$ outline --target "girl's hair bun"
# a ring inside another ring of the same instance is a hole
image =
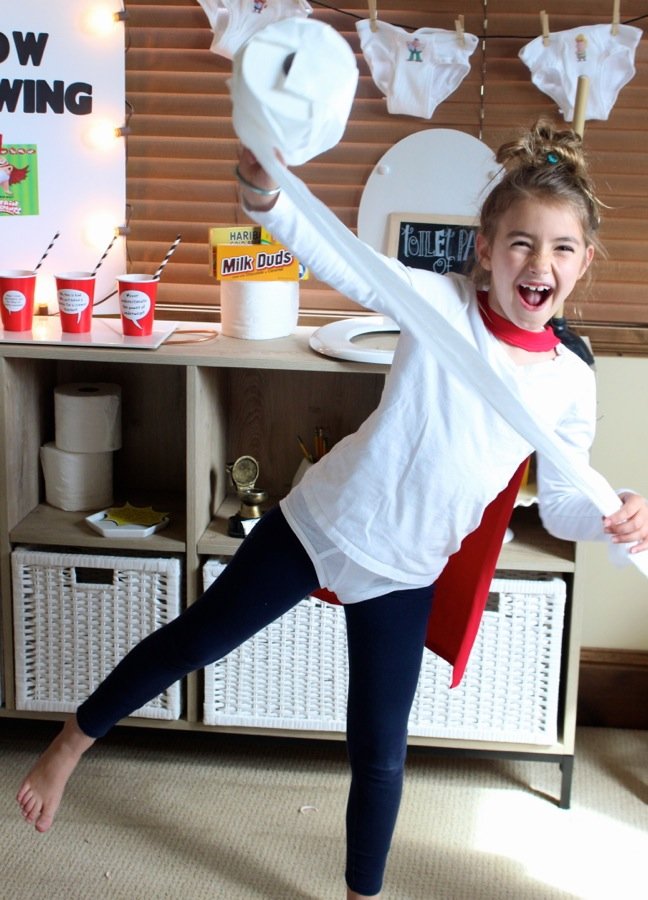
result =
[[[549,120],[540,120],[518,139],[502,145],[497,152],[496,160],[510,170],[516,168],[541,168],[547,166],[563,166],[576,176],[588,180],[588,170],[581,137],[572,130],[557,130]]]

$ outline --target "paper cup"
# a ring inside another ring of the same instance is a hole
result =
[[[150,335],[153,329],[155,304],[157,292],[158,280],[149,275],[130,274],[117,277],[119,296],[119,301],[123,334],[129,336],[143,336]]]
[[[91,330],[95,283],[95,277],[93,273],[72,271],[59,274],[55,276],[59,311],[62,331],[66,333],[86,333]]]
[[[0,275],[0,308],[3,328],[8,331],[18,332],[31,330],[33,319],[36,276],[35,272],[31,270],[1,270]]]

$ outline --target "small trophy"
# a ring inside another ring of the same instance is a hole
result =
[[[256,484],[259,474],[259,462],[251,456],[246,455],[240,457],[232,464],[227,469],[240,501],[239,511],[228,519],[228,534],[233,537],[242,538],[246,536],[263,515],[260,505],[268,499],[267,491],[257,488]]]

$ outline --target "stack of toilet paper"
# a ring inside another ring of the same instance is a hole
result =
[[[110,506],[113,499],[113,452],[121,446],[121,389],[118,384],[101,383],[71,383],[58,386],[54,391],[55,423],[55,441],[44,444],[39,451],[45,482],[46,503],[63,510],[73,511],[94,509]]]

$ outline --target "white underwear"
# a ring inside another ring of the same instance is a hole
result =
[[[578,77],[583,75],[589,77],[590,83],[585,118],[606,120],[621,90],[635,75],[634,61],[636,48],[642,35],[641,29],[626,25],[618,25],[618,34],[613,35],[609,23],[578,28],[550,34],[549,43],[546,47],[542,37],[538,37],[522,48],[518,55],[532,73],[532,82],[555,101],[566,121],[573,119]]]
[[[388,112],[395,114],[404,114],[430,119],[437,106],[456,89],[471,69],[468,60],[479,40],[474,35],[465,33],[463,45],[454,31],[432,28],[422,28],[411,33],[378,19],[377,30],[373,33],[369,19],[356,22],[356,28],[361,40],[361,47],[376,86],[386,95]]]
[[[231,59],[238,49],[258,31],[271,23],[293,17],[310,15],[312,8],[306,0],[198,0],[206,14],[214,35],[210,49],[215,53]]]

